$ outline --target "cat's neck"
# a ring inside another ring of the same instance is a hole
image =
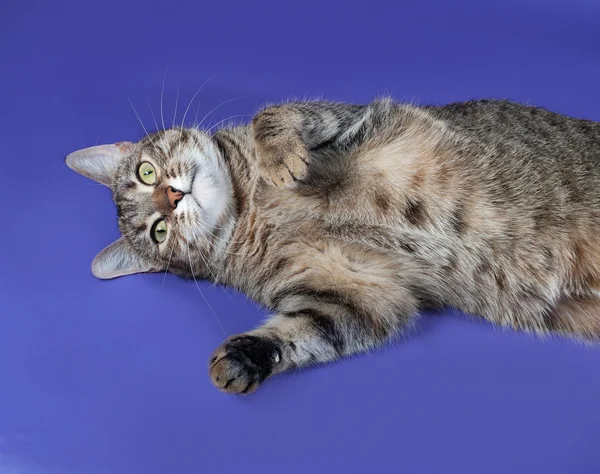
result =
[[[223,163],[227,166],[232,185],[233,195],[234,212],[237,216],[241,215],[247,207],[252,187],[255,177],[255,171],[254,160],[255,150],[251,127],[247,126],[238,126],[240,127],[222,129],[213,135],[213,139],[219,150]]]
[[[218,245],[213,247],[216,251],[211,256],[210,260],[216,271],[221,267],[226,254],[229,241],[235,233],[235,229],[239,221],[248,211],[253,185],[256,175],[254,142],[250,125],[231,128],[225,128],[215,133],[212,138],[219,152],[222,163],[226,166],[231,184],[232,198],[231,207],[221,227]]]

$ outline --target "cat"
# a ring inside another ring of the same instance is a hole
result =
[[[169,271],[182,277],[207,279],[236,288],[274,312],[265,325],[226,340],[209,358],[209,374],[216,387],[228,393],[252,393],[270,376],[290,369],[328,362],[380,346],[411,325],[420,309],[451,306],[494,323],[539,334],[556,333],[591,343],[600,340],[600,123],[562,116],[545,109],[499,100],[478,100],[439,106],[402,104],[385,97],[364,105],[317,101],[288,102],[265,107],[246,125],[226,127],[211,135],[193,128],[177,127],[152,133],[137,141],[98,146],[74,152],[65,159],[70,168],[111,188],[117,208],[121,237],[99,253],[92,263],[92,274],[103,279],[143,272]]]

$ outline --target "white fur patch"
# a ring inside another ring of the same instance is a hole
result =
[[[194,154],[193,157],[196,161],[198,165],[198,170],[192,184],[191,194],[202,208],[202,221],[211,228],[215,226],[219,219],[226,211],[230,204],[232,199],[232,188],[230,180],[227,174],[221,167],[218,153],[212,143],[208,142],[202,152]]]

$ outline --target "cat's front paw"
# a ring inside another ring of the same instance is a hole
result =
[[[310,159],[310,154],[295,127],[293,112],[286,109],[274,107],[266,110],[257,115],[253,121],[254,138],[255,142],[259,172],[262,178],[269,183],[281,188],[288,188],[295,187],[298,182],[304,180],[307,176]]]
[[[302,143],[295,143],[291,140],[287,140],[282,143],[275,146],[257,146],[259,172],[262,178],[272,185],[282,188],[292,188],[296,186],[298,182],[306,178],[308,171],[309,154]]]
[[[209,366],[211,380],[216,387],[225,392],[246,394],[254,391],[268,376],[272,374],[275,367],[281,360],[281,353],[277,343],[265,337],[249,335],[240,335],[230,339],[220,346],[211,356]]]

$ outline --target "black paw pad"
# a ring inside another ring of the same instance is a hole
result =
[[[211,358],[210,365],[210,373],[213,383],[222,390],[235,393],[248,393],[256,389],[264,379],[271,375],[275,366],[281,359],[281,354],[278,343],[271,339],[249,335],[235,336],[217,349]]]

